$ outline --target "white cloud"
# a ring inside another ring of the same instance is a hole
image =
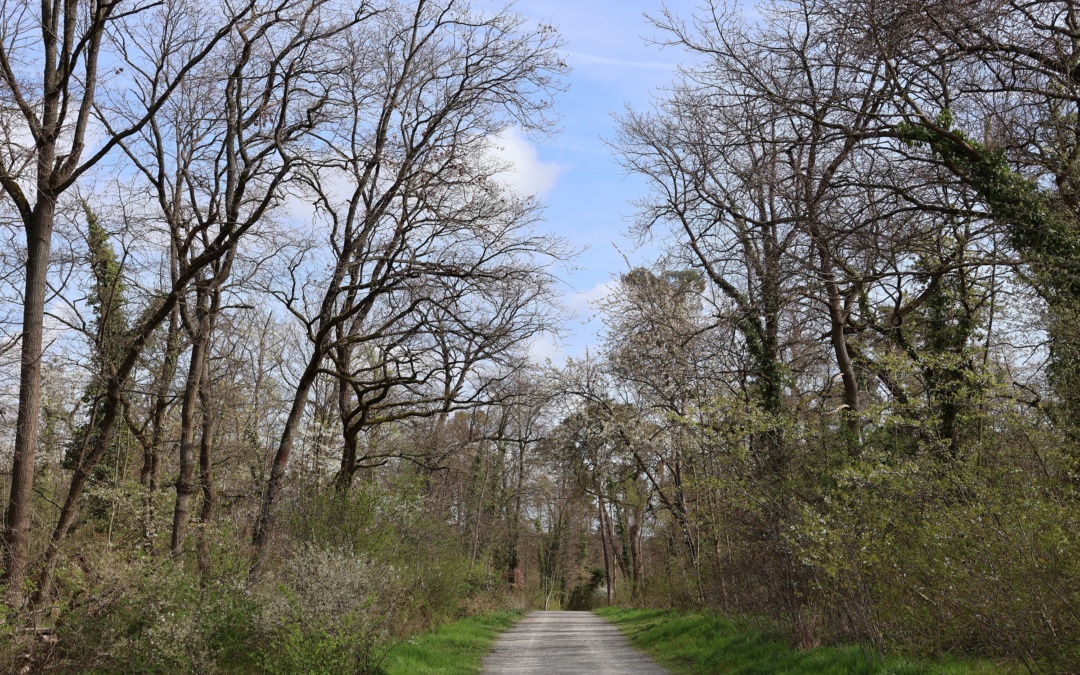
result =
[[[575,63],[616,67],[637,70],[647,69],[668,72],[674,72],[678,65],[667,61],[627,59],[580,52],[568,52],[567,56]]]
[[[566,334],[558,335],[543,333],[534,337],[527,348],[532,363],[541,364],[548,362],[559,365],[569,358],[582,358],[589,350],[594,353],[603,328],[600,306],[604,300],[608,299],[617,288],[618,281],[614,279],[597,283],[586,290],[572,293],[565,298],[566,309],[572,314]]]
[[[618,281],[614,279],[610,279],[606,281],[598,283],[591,288],[581,292],[576,292],[569,300],[570,309],[577,313],[581,313],[585,312],[598,313],[600,308],[600,304],[610,296],[618,286]]]
[[[551,191],[563,169],[558,163],[541,161],[535,145],[527,139],[519,128],[509,128],[501,134],[491,139],[493,155],[511,167],[500,173],[496,176],[519,194],[543,197]]]
[[[560,363],[565,360],[566,356],[564,346],[557,337],[549,333],[543,333],[534,337],[530,342],[528,348],[529,359],[533,364],[556,363]]]

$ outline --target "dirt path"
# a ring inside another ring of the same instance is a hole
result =
[[[550,612],[538,611],[529,614],[521,623],[498,639],[494,650],[484,661],[483,675],[667,675],[665,671],[647,657],[631,648],[626,640],[613,625],[588,612]]]

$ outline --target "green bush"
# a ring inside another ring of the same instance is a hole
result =
[[[55,628],[55,641],[40,645],[34,658],[37,667],[66,672],[135,673],[219,673],[243,671],[252,665],[251,645],[256,644],[255,606],[240,585],[216,581],[204,584],[173,562],[154,562],[147,560],[121,570],[130,580],[125,586],[93,590],[62,614]]]
[[[269,674],[310,673],[374,673],[393,640],[395,627],[405,606],[405,590],[392,567],[378,564],[348,551],[322,549],[307,545],[288,558],[261,595],[261,629],[269,637],[259,659],[262,669]]]

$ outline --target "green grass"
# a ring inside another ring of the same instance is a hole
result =
[[[613,622],[628,636],[632,644],[649,654],[677,674],[734,674],[745,675],[768,674],[873,675],[909,675],[937,673],[952,675],[989,675],[1005,672],[991,664],[950,661],[920,661],[897,658],[878,659],[861,647],[822,647],[809,651],[796,650],[780,636],[740,629],[730,620],[719,615],[661,610],[640,610],[611,607],[595,610],[597,614]]]
[[[469,618],[451,623],[414,637],[394,648],[383,662],[382,667],[387,675],[469,675],[479,673],[483,659],[490,651],[498,635],[513,626],[525,613],[518,611],[505,611]]]

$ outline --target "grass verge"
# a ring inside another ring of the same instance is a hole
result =
[[[596,610],[597,614],[611,621],[627,635],[633,645],[649,654],[677,675],[730,674],[910,675],[935,674],[958,675],[991,675],[1006,672],[992,664],[942,660],[930,662],[898,658],[879,658],[860,646],[838,647],[820,647],[810,651],[795,650],[782,636],[740,629],[731,620],[719,615],[662,610],[644,610],[610,607]]]
[[[483,658],[489,653],[498,635],[513,626],[525,613],[520,611],[504,611],[469,618],[457,621],[416,636],[395,647],[382,663],[382,669],[388,675],[472,675],[480,672]]]

